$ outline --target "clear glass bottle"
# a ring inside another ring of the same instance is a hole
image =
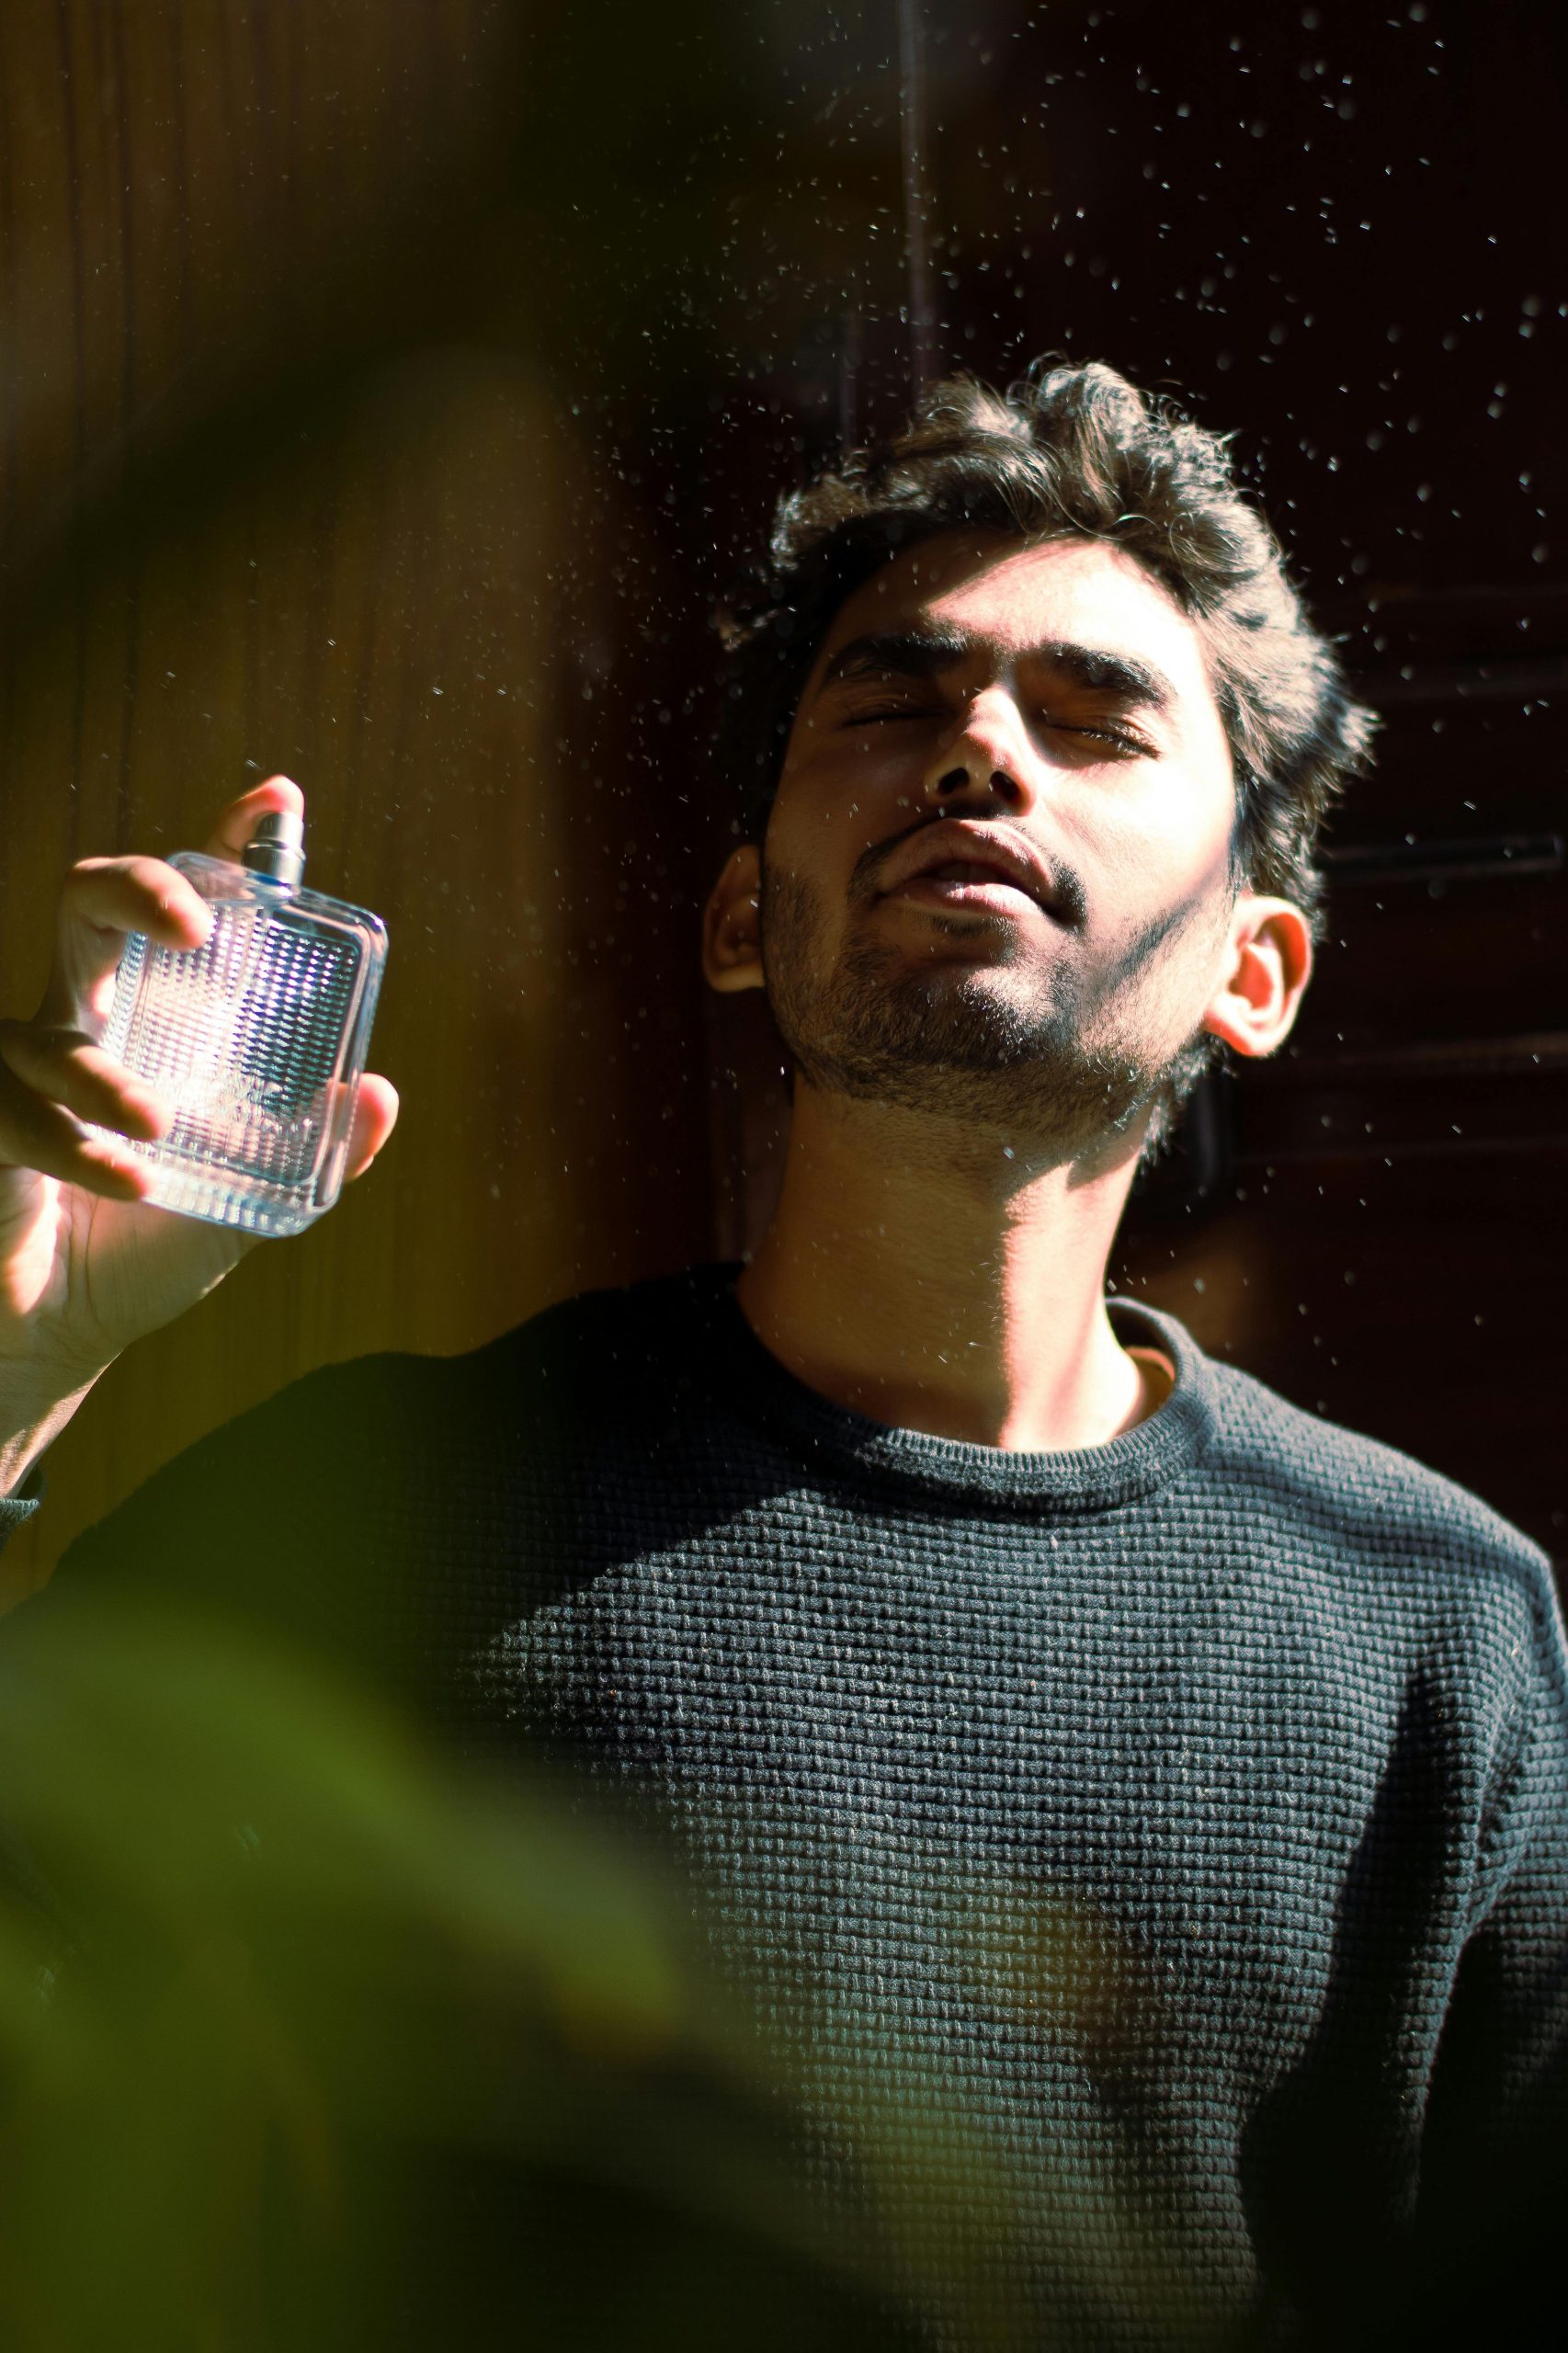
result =
[[[270,1237],[300,1231],[331,1208],[340,1188],[358,1082],[363,1071],[387,948],[386,929],[372,913],[300,887],[304,864],[301,818],[281,812],[262,818],[240,865],[187,851],[169,858],[213,909],[213,934],[200,949],[176,951],[136,933],[129,938],[117,972],[104,1048],[175,1106],[175,1123],[160,1141],[117,1144],[153,1172],[153,1204]]]

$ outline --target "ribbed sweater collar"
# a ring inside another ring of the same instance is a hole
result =
[[[755,1336],[733,1293],[739,1264],[701,1267],[692,1277],[710,1318],[710,1356],[721,1404],[795,1445],[817,1472],[915,1488],[970,1507],[1084,1512],[1107,1509],[1155,1492],[1198,1463],[1214,1438],[1217,1415],[1215,1369],[1180,1323],[1168,1314],[1126,1298],[1110,1297],[1107,1306],[1119,1340],[1162,1349],[1176,1367],[1176,1384],[1161,1407],[1149,1418],[1102,1446],[1057,1451],[1013,1451],[886,1426],[826,1400],[790,1373]]]

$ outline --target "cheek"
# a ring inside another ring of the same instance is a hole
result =
[[[874,844],[886,839],[897,821],[890,823],[887,796],[871,761],[853,756],[852,746],[848,756],[812,761],[781,779],[769,819],[765,847],[767,858],[828,881],[846,879],[858,858]]]
[[[765,881],[768,876],[793,875],[812,868],[812,862],[801,841],[799,803],[793,800],[786,802],[781,790],[770,812],[762,851],[762,866]]]
[[[846,864],[837,835],[806,796],[797,791],[786,797],[781,790],[769,817],[762,854],[762,913],[766,937],[770,913],[776,925],[787,905],[795,931],[808,910],[812,934],[819,934],[830,924],[830,910],[844,896],[839,868]]]
[[[1174,905],[1207,897],[1228,881],[1235,808],[1234,793],[1228,781],[1187,782],[1156,771],[1138,792],[1103,811],[1098,828],[1085,828],[1085,854],[1093,855],[1089,834],[1096,832],[1101,870],[1145,898],[1153,888],[1162,904]]]

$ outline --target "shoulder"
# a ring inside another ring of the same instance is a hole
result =
[[[1548,1563],[1542,1549],[1472,1491],[1394,1446],[1305,1410],[1244,1370],[1210,1359],[1215,1389],[1218,1449],[1228,1470],[1278,1493],[1282,1501],[1321,1517],[1336,1533],[1367,1538],[1383,1546],[1418,1534],[1455,1550]]]
[[[651,1358],[665,1359],[701,1342],[704,1335],[723,1311],[732,1268],[716,1265],[699,1265],[670,1274],[575,1294],[542,1311],[460,1361],[548,1366],[559,1371],[583,1362],[602,1369],[642,1370]]]
[[[398,1654],[428,1643],[432,1605],[456,1622],[474,1577],[514,1552],[525,1523],[536,1532],[552,1509],[566,1515],[613,1462],[643,1462],[650,1415],[670,1413],[700,1324],[704,1286],[676,1278],[564,1300],[483,1347],[449,1358],[391,1351],[319,1367],[209,1433],[162,1467],[67,1550],[51,1588],[57,1607],[113,1584],[216,1606],[335,1649]]]
[[[473,1349],[447,1357],[393,1350],[319,1366],[203,1437],[153,1476],[112,1518],[121,1529],[133,1510],[157,1515],[177,1492],[187,1511],[224,1509],[225,1522],[248,1495],[259,1515],[277,1508],[295,1521],[338,1492],[362,1498],[368,1482],[386,1482],[406,1493],[432,1470],[526,1438],[534,1450],[579,1425],[623,1434],[628,1416],[669,1407],[701,1349],[703,1324],[716,1290],[715,1269],[692,1272],[569,1297]]]
[[[1479,1614],[1542,1654],[1562,1656],[1562,1622],[1551,1563],[1540,1546],[1469,1488],[1390,1444],[1308,1412],[1240,1369],[1210,1359],[1216,1433],[1204,1474],[1256,1502],[1294,1541],[1294,1547],[1362,1594],[1400,1595],[1417,1607]]]
[[[521,1404],[556,1422],[576,1415],[597,1428],[622,1430],[666,1419],[694,1388],[707,1361],[722,1315],[728,1268],[701,1266],[675,1274],[574,1295],[462,1357],[445,1360],[444,1379],[453,1393],[514,1412]]]

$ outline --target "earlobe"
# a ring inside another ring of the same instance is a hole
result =
[[[760,935],[760,854],[756,844],[744,844],[729,858],[703,911],[702,968],[709,985],[723,994],[764,986]]]
[[[1206,1012],[1203,1027],[1247,1057],[1265,1057],[1277,1050],[1292,1028],[1312,969],[1312,928],[1304,913],[1289,901],[1242,894],[1233,915],[1227,974]]]

